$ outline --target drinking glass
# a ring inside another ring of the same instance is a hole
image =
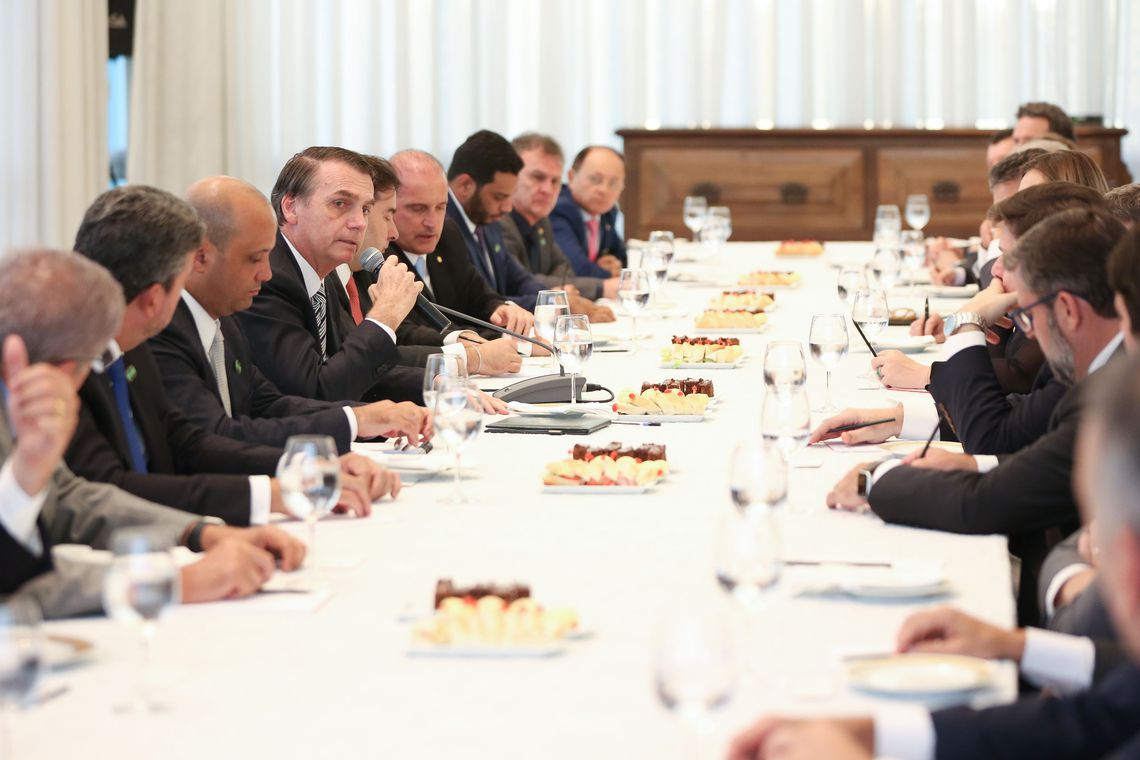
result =
[[[882,287],[886,289],[893,288],[898,282],[902,266],[898,249],[892,248],[879,248],[872,259],[871,268],[872,273]]]
[[[840,271],[837,282],[837,292],[840,298],[849,306],[853,303],[854,296],[857,291],[868,288],[868,286],[865,268],[846,268]]]
[[[465,356],[441,353],[431,354],[427,357],[424,374],[423,395],[425,408],[431,409],[434,405],[435,398],[439,387],[445,379],[453,378],[468,379]],[[536,315],[536,333],[538,329],[538,321]]]
[[[688,196],[684,199],[683,214],[684,224],[693,234],[693,241],[697,243],[708,206],[707,198],[700,196]]]
[[[811,411],[806,389],[799,387],[782,394],[770,392],[766,393],[762,404],[761,421],[761,435],[765,441],[778,447],[783,454],[786,461],[790,462],[795,452],[804,446],[811,436]]]
[[[813,411],[832,414],[840,410],[833,404],[831,378],[832,370],[839,365],[848,352],[849,340],[846,324],[846,317],[842,314],[817,314],[812,317],[809,333],[809,344],[811,356],[826,370],[826,403]]]
[[[917,285],[917,273],[926,266],[926,252],[923,232],[916,230],[906,230],[901,233],[900,239],[903,255],[902,264],[907,284]]]
[[[732,234],[731,212],[729,207],[725,206],[713,206],[708,208],[705,221],[705,226],[710,226],[710,221],[716,231],[715,239],[719,243],[725,242],[730,238]]]
[[[723,516],[719,528],[715,553],[715,574],[718,585],[747,611],[754,611],[759,607],[766,593],[775,587],[779,579],[781,566],[780,545],[775,522],[770,512],[753,512],[745,514],[729,510]]]
[[[788,476],[786,462],[779,448],[769,445],[762,441],[749,440],[739,443],[734,447],[730,461],[729,488],[733,503],[742,514],[765,509],[773,509],[782,505],[786,500],[788,488]]]
[[[931,210],[927,196],[923,194],[915,194],[913,195],[908,195],[906,199],[905,212],[906,220],[909,225],[916,230],[921,231],[928,224],[931,214]]]
[[[764,357],[763,374],[765,385],[778,393],[782,393],[803,386],[806,381],[806,364],[802,344],[796,341],[772,341],[767,344]]]
[[[676,247],[674,233],[670,230],[655,230],[650,233],[649,240],[650,244],[656,246],[661,255],[664,260],[666,270],[665,279],[667,280],[668,274],[668,270],[675,256]],[[663,281],[662,286],[659,290],[663,293],[665,289],[665,282]]]
[[[461,490],[461,453],[483,430],[483,413],[478,389],[467,381],[458,379],[448,379],[440,386],[433,409],[433,428],[436,435],[454,454],[454,490],[452,496],[441,499],[440,503],[458,505],[468,503]]]
[[[869,340],[878,335],[886,328],[889,320],[889,310],[885,292],[878,288],[857,291],[852,308],[852,321],[859,325],[863,333]]]
[[[690,756],[698,757],[698,737],[709,732],[711,711],[727,704],[735,688],[737,669],[732,629],[723,610],[696,610],[688,607],[660,622],[654,642],[654,667],[657,696],[665,706],[680,717],[686,727],[690,745]]]
[[[567,315],[559,318],[555,331],[554,347],[559,363],[571,375],[571,404],[577,404],[576,376],[581,373],[592,356],[593,341],[589,320],[586,315]],[[622,270],[623,274],[627,272],[633,270]]]
[[[553,343],[555,326],[559,317],[570,314],[569,298],[567,293],[562,290],[543,290],[538,293],[534,314],[535,318],[534,328],[536,336],[549,344]],[[552,370],[559,371],[557,360],[551,351]]]
[[[316,549],[316,523],[330,512],[338,501],[341,490],[341,473],[335,440],[329,435],[294,435],[287,439],[284,453],[278,463],[277,476],[284,502],[292,514],[303,519],[308,528],[307,564],[314,573],[318,567]]]
[[[35,688],[42,670],[43,652],[43,641],[40,628],[41,617],[38,605],[25,598],[11,597],[0,606],[0,758],[13,758],[11,746],[11,714],[17,709],[27,704]]]
[[[637,330],[637,315],[645,309],[649,302],[651,292],[650,273],[643,269],[622,269],[619,276],[618,291],[619,300],[623,307],[632,316],[632,332],[633,352],[636,353],[639,347],[639,338]]]
[[[130,701],[115,707],[120,712],[145,713],[162,711],[163,706],[154,700],[150,690],[151,650],[159,619],[166,610],[180,599],[180,574],[172,553],[173,539],[168,533],[146,528],[122,528],[111,534],[110,543],[113,558],[104,579],[103,601],[106,612],[113,619],[138,631],[139,645],[139,659],[135,677],[135,689]]]
[[[648,273],[651,292],[651,301],[654,306],[660,307],[660,293],[664,288],[667,277],[669,263],[664,250],[659,244],[651,243],[643,248],[640,268]]]
[[[889,204],[884,204],[877,207],[874,229],[874,242],[877,247],[897,247],[902,225],[899,209],[897,205]]]

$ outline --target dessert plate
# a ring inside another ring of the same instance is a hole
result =
[[[484,646],[472,644],[458,645],[439,645],[413,644],[405,651],[409,657],[499,659],[541,659],[560,655],[567,649],[563,643],[547,645],[531,646]]]
[[[894,440],[879,444],[880,448],[896,454],[906,455],[916,451],[921,451],[925,445],[925,441],[918,441]],[[939,449],[953,453],[965,453],[962,446],[959,442],[932,441],[929,447]]]
[[[693,423],[705,421],[707,414],[691,415],[678,415],[656,414],[639,415],[619,414],[610,423],[615,424],[650,425],[664,423]]]
[[[612,416],[613,412],[610,404],[583,402],[577,404],[561,403],[542,404],[513,401],[508,403],[508,410],[524,416],[557,416],[578,417],[588,414],[598,414],[606,416]]]
[[[950,589],[942,564],[936,561],[912,560],[894,562],[890,567],[849,569],[838,575],[838,587],[842,592],[854,597],[891,599],[920,598],[944,594]]]
[[[658,366],[663,369],[690,369],[694,370],[713,369],[734,369],[743,365],[744,361],[744,356],[732,362],[723,363],[713,362],[690,363],[676,362],[661,362]]]
[[[990,662],[978,658],[954,655],[915,653],[905,653],[857,660],[847,663],[848,680],[853,688],[872,694],[907,697],[934,697],[965,694],[989,686],[995,670]]]
[[[769,324],[765,323],[764,325],[757,327],[695,327],[696,333],[729,335],[740,334],[758,334],[767,330]]]
[[[885,336],[879,336],[872,341],[879,350],[897,350],[903,353],[920,353],[936,345],[936,341],[933,336],[903,336],[899,337]]]
[[[643,494],[649,492],[655,484],[637,486],[563,485],[543,485],[541,489],[543,494],[592,495],[622,495]]]

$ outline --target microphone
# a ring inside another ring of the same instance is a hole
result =
[[[452,326],[450,320],[428,299],[421,292],[417,296],[416,302],[413,309],[418,315],[441,333],[446,333]],[[383,254],[376,247],[370,247],[361,252],[360,263],[363,269],[376,277],[385,259]]]
[[[512,337],[532,344],[540,347],[554,354],[553,346],[548,343],[526,336],[508,329],[449,308],[429,301],[433,308],[455,317]]]

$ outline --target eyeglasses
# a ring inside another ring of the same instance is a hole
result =
[[[1069,293],[1070,295],[1088,301],[1087,297],[1079,292],[1061,289],[1053,292],[1024,307],[1020,307],[1009,312],[1009,316],[1014,322],[1018,328],[1027,333],[1033,329],[1034,323],[1031,311],[1037,306],[1049,304],[1053,301],[1062,293]]]

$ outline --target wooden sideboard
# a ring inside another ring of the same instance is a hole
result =
[[[712,204],[732,207],[734,240],[760,240],[799,238],[859,240],[872,238],[875,207],[881,203],[903,204],[908,193],[925,193],[931,200],[932,216],[926,231],[930,234],[967,237],[975,233],[991,202],[984,159],[991,131],[968,129],[925,130],[903,129],[880,130],[622,129],[617,132],[624,139],[627,173],[626,188],[621,200],[626,236],[644,238],[653,229],[671,229],[681,236],[690,234],[681,221],[684,196],[705,195]],[[1096,127],[1077,127],[1079,146],[1102,166],[1111,187],[1132,182],[1121,157],[1120,141],[1127,130]]]

